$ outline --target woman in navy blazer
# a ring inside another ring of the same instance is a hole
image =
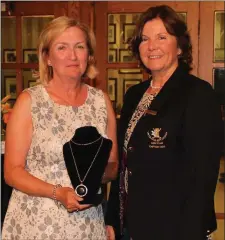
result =
[[[124,233],[125,228],[128,232],[128,237],[125,239],[140,240],[205,240],[210,233],[216,229],[216,221],[214,207],[214,195],[217,181],[219,166],[223,143],[223,131],[220,107],[214,92],[210,84],[190,74],[192,59],[192,48],[187,26],[174,10],[164,5],[150,8],[141,16],[130,44],[130,48],[140,63],[151,75],[150,79],[130,88],[126,94],[119,124],[120,168],[120,176],[112,184],[106,217],[108,239],[115,239],[115,235],[119,236]]]

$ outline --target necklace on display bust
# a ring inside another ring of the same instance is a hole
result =
[[[81,146],[85,146],[90,145],[98,141],[103,137],[101,135],[100,137],[93,141],[88,143],[79,143],[75,142],[72,140],[70,140],[73,144]]]
[[[161,86],[153,86],[153,81],[150,82],[150,87],[153,89],[161,89],[163,87]]]
[[[69,143],[71,154],[73,159],[77,174],[80,183],[75,189],[75,191],[78,196],[83,197],[87,195],[88,191],[88,190],[87,186],[83,184],[83,183],[87,177],[88,173],[89,173],[94,162],[101,148],[103,142],[103,138],[101,135],[98,139],[92,142],[81,144],[82,143],[77,143],[71,140],[70,139]],[[72,150],[71,143],[71,142],[76,145],[78,145],[85,146],[90,145],[100,140],[101,138],[101,141],[98,148],[96,153],[86,173],[83,178],[82,180],[80,174],[81,173],[79,173],[75,158]]]

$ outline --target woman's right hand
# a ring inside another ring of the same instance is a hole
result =
[[[114,230],[112,226],[107,225],[106,227],[107,239],[108,240],[115,240],[115,234]]]
[[[83,198],[82,198],[75,194],[75,192],[72,188],[66,187],[61,187],[56,189],[56,199],[61,202],[62,205],[69,211],[67,212],[79,211],[87,208],[91,206],[92,205],[83,204],[85,205],[80,204],[79,202],[83,201]]]

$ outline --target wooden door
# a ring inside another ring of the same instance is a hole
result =
[[[199,69],[198,76],[203,79],[209,82],[215,90],[221,105],[221,110],[224,110],[225,100],[225,79],[224,56],[224,17],[225,13],[224,8],[224,2],[213,1],[211,2],[200,2],[199,10],[200,14],[199,18],[200,22],[199,43]],[[224,239],[224,184],[219,182],[218,181],[215,197],[215,208],[216,212],[218,229],[213,235],[213,239]],[[221,161],[221,167],[224,172],[224,161]]]
[[[199,46],[199,71],[198,73],[199,77],[209,82],[210,84],[214,85],[213,79],[213,69],[218,68],[224,68],[224,25],[220,28],[223,32],[223,38],[221,35],[221,54],[223,54],[223,57],[215,59],[215,54],[214,47],[215,41],[216,27],[215,29],[216,21],[216,13],[223,13],[223,19],[224,17],[224,2],[212,1],[214,2],[200,2],[200,23]],[[224,19],[223,22],[224,24]]]
[[[138,67],[138,63],[108,63],[107,51],[108,51],[107,41],[108,27],[108,14],[121,13],[121,14],[132,13],[139,13],[143,12],[149,8],[149,7],[159,5],[159,2],[155,1],[151,2],[122,2],[109,1],[105,2],[95,2],[95,13],[96,15],[95,30],[97,41],[97,47],[96,51],[97,61],[97,66],[100,71],[100,73],[97,79],[97,86],[102,89],[106,91],[107,87],[107,69],[112,68],[118,69],[121,68],[133,68]],[[160,2],[160,5],[165,4],[170,6],[178,12],[186,13],[187,19],[187,24],[191,35],[193,47],[193,63],[194,65],[193,74],[198,74],[198,35],[199,13],[199,2],[180,2],[172,1],[170,2]],[[144,79],[146,79],[146,75],[144,75]]]

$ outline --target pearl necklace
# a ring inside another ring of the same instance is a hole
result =
[[[150,82],[150,87],[153,89],[160,89],[161,87],[162,86],[159,87],[153,86],[153,81]]]

